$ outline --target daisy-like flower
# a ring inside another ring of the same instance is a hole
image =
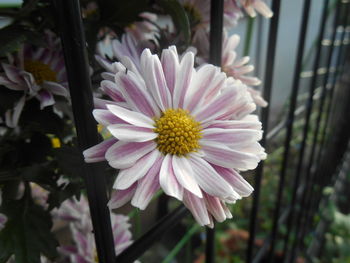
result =
[[[69,222],[71,232],[74,245],[63,246],[58,249],[64,255],[69,258],[70,262],[75,263],[94,263],[98,261],[91,221],[88,203],[85,197],[81,195],[80,201],[73,199],[65,201],[57,212],[55,212],[55,216]],[[130,230],[129,217],[122,215],[117,215],[112,213],[111,216],[112,228],[114,239],[115,249],[116,255],[118,255],[132,244],[132,236]]]
[[[101,49],[98,50],[98,55],[96,55],[96,59],[103,68],[108,71],[101,74],[103,78],[109,80],[114,80],[114,74],[120,71],[125,71],[127,67],[135,71],[139,71],[140,61],[140,56],[143,50],[147,47],[149,47],[146,42],[139,43],[131,33],[127,33],[122,35],[121,40],[116,39],[112,40],[112,49],[114,61],[109,60],[105,55],[103,50]],[[119,61],[122,63],[115,63]]]
[[[54,95],[68,97],[67,82],[63,55],[59,47],[59,40],[50,33],[47,33],[47,39],[48,47],[42,47],[36,48],[30,45],[23,45],[15,57],[9,55],[9,63],[0,63],[4,72],[0,74],[0,85],[2,85],[9,89],[23,92],[23,96],[18,102],[12,111],[6,112],[6,122],[9,127],[16,127],[20,115],[26,100],[28,100],[34,97],[39,100],[41,109],[47,106],[53,105],[55,102]]]
[[[6,215],[5,215],[1,213],[0,214],[0,231],[4,228],[6,221],[7,223],[7,219]],[[2,203],[2,193],[0,188],[0,207]]]
[[[260,13],[262,15],[267,18],[271,18],[273,16],[273,12],[271,10],[263,0],[240,0],[241,3],[245,10],[249,16],[254,17],[256,16],[256,11]],[[232,0],[235,1],[237,0]]]
[[[135,39],[139,42],[152,40],[156,42],[157,42],[158,30],[157,26],[154,24],[157,22],[157,18],[158,18],[156,14],[148,12],[144,12],[140,14],[139,13],[139,17],[143,19],[142,21],[137,21],[125,28],[125,31],[133,35]]]
[[[248,65],[250,59],[248,55],[244,57],[237,60],[237,54],[235,50],[238,45],[240,41],[240,37],[235,34],[229,37],[228,38],[227,33],[225,30],[223,34],[222,55],[222,69],[227,75],[232,77],[241,81],[248,86],[256,86],[260,85],[261,81],[257,78],[252,76],[248,76],[245,74],[251,73],[254,69],[254,65]],[[261,96],[259,91],[250,87],[248,87],[248,91],[251,95],[254,101],[257,105],[265,108],[268,104]]]
[[[199,224],[213,226],[213,217],[220,222],[231,216],[225,204],[234,202],[244,196],[248,196],[254,189],[239,175],[239,171],[253,169],[257,166],[258,162],[266,156],[263,149],[258,142],[262,134],[260,123],[255,116],[250,114],[256,108],[245,86],[239,81],[229,78],[218,68],[211,65],[205,65],[198,69],[194,69],[194,53],[186,52],[180,61],[175,46],[163,50],[161,60],[147,49],[141,55],[140,72],[129,71],[116,73],[114,83],[110,82],[110,94],[121,94],[125,102],[109,101],[93,112],[95,119],[107,128],[113,137],[84,151],[85,162],[93,162],[107,160],[110,166],[120,170],[113,187],[116,191],[110,202],[110,208],[116,208],[131,200],[131,204],[141,209],[145,209],[154,194],[161,188],[168,195],[174,197],[183,202],[191,211]]]

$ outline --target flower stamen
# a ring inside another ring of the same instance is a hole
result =
[[[48,81],[57,82],[56,73],[46,64],[39,61],[28,60],[24,60],[24,67],[25,71],[30,72],[33,76],[37,84],[41,85],[44,81]]]
[[[158,150],[165,154],[169,154],[174,155],[183,156],[191,152],[195,152],[200,148],[199,141],[201,137],[201,132],[202,128],[198,122],[190,115],[188,111],[181,109],[167,109],[162,115],[159,119],[155,120],[156,125],[155,126],[154,132],[158,133],[158,136],[155,140],[158,145]]]

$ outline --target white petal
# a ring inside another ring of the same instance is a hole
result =
[[[174,197],[181,201],[183,197],[183,188],[178,182],[174,173],[172,164],[172,160],[171,155],[167,154],[164,159],[161,167],[160,172],[159,178],[161,187],[167,195],[173,196]]]
[[[154,122],[152,119],[141,113],[136,112],[128,110],[119,106],[110,104],[106,106],[113,114],[127,122],[136,126],[148,128],[154,129]]]
[[[119,141],[108,149],[105,156],[110,165],[111,166],[117,169],[123,169],[128,168],[135,164],[137,160],[138,160],[145,155],[151,151],[156,148],[156,143],[152,141],[144,142],[125,142]]]
[[[158,150],[155,150],[145,155],[137,161],[134,165],[129,168],[121,170],[120,171],[113,186],[114,189],[119,189],[124,190],[128,188],[135,182],[144,176],[153,165],[158,158],[159,158],[160,154]]]
[[[158,135],[150,129],[149,128],[139,127],[131,125],[125,124],[116,124],[112,125],[109,125],[107,128],[112,135],[116,138],[122,141],[135,142],[142,142],[149,141],[155,139]]]
[[[209,194],[223,199],[230,196],[236,195],[232,188],[214,169],[208,162],[196,156],[191,156],[190,161],[192,165],[192,168],[194,172],[194,176],[199,185],[205,192]]]
[[[179,157],[175,155],[174,154],[172,160],[173,168],[174,172],[177,179],[180,184],[189,191],[201,198],[203,197],[202,193],[198,185],[198,184],[193,177],[193,171],[190,162],[184,157]]]

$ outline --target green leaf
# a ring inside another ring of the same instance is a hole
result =
[[[183,35],[185,43],[189,44],[191,39],[190,23],[186,12],[184,8],[178,1],[174,0],[157,0],[157,4],[163,8],[165,12],[171,16],[176,28],[178,32],[179,33]]]
[[[25,42],[28,43],[39,43],[41,38],[39,34],[35,32],[31,31],[25,27],[18,25],[10,25],[6,27],[5,27],[0,30],[0,56],[4,56],[8,53],[13,52],[18,50],[21,44]]]
[[[0,211],[8,216],[8,221],[5,226],[5,227],[0,233],[0,263],[5,263],[12,254],[14,254],[16,263],[35,263],[40,262],[40,255],[42,254],[51,259],[57,257],[56,247],[59,245],[54,236],[50,231],[52,225],[52,221],[49,212],[44,210],[41,206],[35,204],[25,197],[20,200],[5,200]]]

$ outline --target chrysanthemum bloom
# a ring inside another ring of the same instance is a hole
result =
[[[114,74],[120,71],[125,71],[125,66],[130,67],[134,67],[132,70],[136,71],[140,71],[140,56],[143,50],[150,45],[145,42],[139,43],[131,33],[127,33],[123,34],[120,42],[118,39],[114,39],[111,44],[112,48],[113,57],[114,61],[109,60],[105,55],[103,50],[99,48],[98,53],[99,53],[96,57],[96,59],[99,63],[107,72],[102,73],[102,78],[109,80],[114,80]],[[114,63],[118,61],[122,63]]]
[[[23,96],[12,111],[6,114],[6,122],[9,127],[16,127],[19,117],[24,105],[25,101],[34,97],[39,100],[41,109],[47,106],[53,105],[55,102],[54,95],[67,97],[68,96],[66,75],[63,55],[61,51],[58,47],[58,39],[55,39],[51,33],[47,33],[47,39],[48,47],[42,47],[36,48],[30,45],[23,45],[15,57],[9,55],[9,63],[1,63],[4,72],[0,74],[0,84],[12,90],[23,92]]]
[[[60,208],[55,214],[58,217],[69,222],[71,232],[74,243],[73,245],[60,247],[59,250],[62,254],[69,257],[71,263],[94,263],[98,262],[93,232],[88,204],[86,199],[83,195],[78,202],[74,199],[65,201]],[[119,254],[132,244],[129,220],[127,216],[111,213],[112,229],[114,238],[115,250],[116,254]]]
[[[0,231],[2,230],[5,225],[6,221],[7,223],[7,219],[6,215],[5,215],[1,213],[0,214]],[[0,189],[0,207],[2,203],[2,193]]]
[[[155,192],[162,188],[165,193],[182,201],[192,212],[197,221],[202,225],[213,225],[212,216],[221,222],[231,215],[225,205],[250,194],[253,188],[238,174],[240,170],[254,169],[260,160],[267,156],[258,142],[262,134],[260,122],[250,113],[255,110],[255,106],[245,86],[239,81],[229,78],[216,67],[212,65],[205,65],[198,69],[194,68],[194,54],[187,51],[180,61],[175,46],[162,51],[161,61],[147,49],[141,55],[140,74],[131,70],[115,74],[115,83],[110,85],[111,98],[115,95],[122,95],[125,102],[109,101],[93,112],[95,119],[109,130],[113,137],[83,152],[86,162],[107,161],[113,167],[120,170],[113,188],[117,190],[110,203],[110,208],[116,208],[131,200],[131,204],[141,209],[145,209]]]
[[[271,18],[273,16],[273,12],[271,10],[263,0],[240,0],[241,3],[245,10],[249,16],[254,17],[256,16],[256,11],[260,13],[262,15],[267,18]],[[235,1],[237,0],[232,0]]]
[[[139,13],[139,17],[143,19],[142,21],[137,21],[125,28],[125,31],[133,35],[135,39],[139,42],[152,40],[156,42],[157,42],[157,38],[155,38],[159,35],[159,31],[156,25],[155,24],[157,21],[157,15],[153,13],[148,12],[144,12],[140,14]]]
[[[255,70],[253,65],[248,65],[250,59],[248,55],[237,60],[237,54],[235,50],[238,45],[240,41],[240,37],[235,34],[227,38],[227,33],[225,30],[223,35],[222,54],[222,67],[223,71],[227,73],[227,75],[232,77],[241,81],[248,86],[256,86],[260,85],[261,81],[257,78],[252,76],[247,76],[246,74],[250,73]],[[248,87],[248,91],[251,95],[253,99],[256,104],[262,107],[266,107],[268,104],[261,96],[259,91],[250,87]]]

